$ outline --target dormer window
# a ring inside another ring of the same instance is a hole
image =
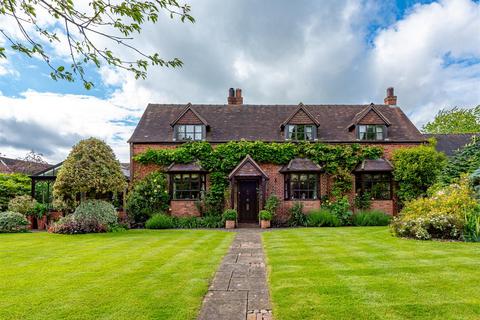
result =
[[[385,140],[386,136],[386,126],[384,125],[358,125],[357,128],[358,139],[361,140],[377,141],[381,140]]]
[[[316,139],[316,127],[313,125],[293,124],[291,125],[286,125],[285,130],[286,134],[286,138],[287,140],[298,141],[312,141]]]
[[[201,141],[205,139],[205,126],[203,125],[191,125],[185,124],[187,125],[180,124],[182,125],[175,125],[175,139],[178,141]]]

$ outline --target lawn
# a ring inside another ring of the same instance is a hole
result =
[[[235,234],[221,231],[188,230],[161,231],[133,230],[127,232],[70,236],[42,233],[16,234],[0,234],[0,319],[196,319],[204,295],[207,291],[208,285]]]
[[[269,279],[275,319],[279,320],[288,319],[480,319],[480,244],[409,240],[392,237],[386,227],[352,228],[322,228],[290,229],[263,233],[263,239],[269,266]]]

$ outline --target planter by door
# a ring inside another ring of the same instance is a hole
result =
[[[258,180],[238,180],[238,204],[239,222],[246,223],[258,223]]]

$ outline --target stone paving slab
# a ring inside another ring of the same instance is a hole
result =
[[[218,269],[206,295],[204,298],[202,309],[198,319],[203,320],[214,320],[234,320],[238,319],[247,320],[271,320],[272,318],[268,287],[266,279],[266,271],[265,258],[261,241],[260,233],[260,229],[238,229],[236,236],[230,248],[229,252],[223,259],[222,263]]]

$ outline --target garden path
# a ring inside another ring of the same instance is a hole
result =
[[[233,320],[237,319],[242,320],[271,320],[272,316],[266,274],[266,266],[261,237],[261,229],[252,229],[239,229],[227,255],[223,259],[222,263],[216,273],[214,278],[204,299],[202,309],[198,320],[207,320],[212,319],[219,320],[224,319]]]

